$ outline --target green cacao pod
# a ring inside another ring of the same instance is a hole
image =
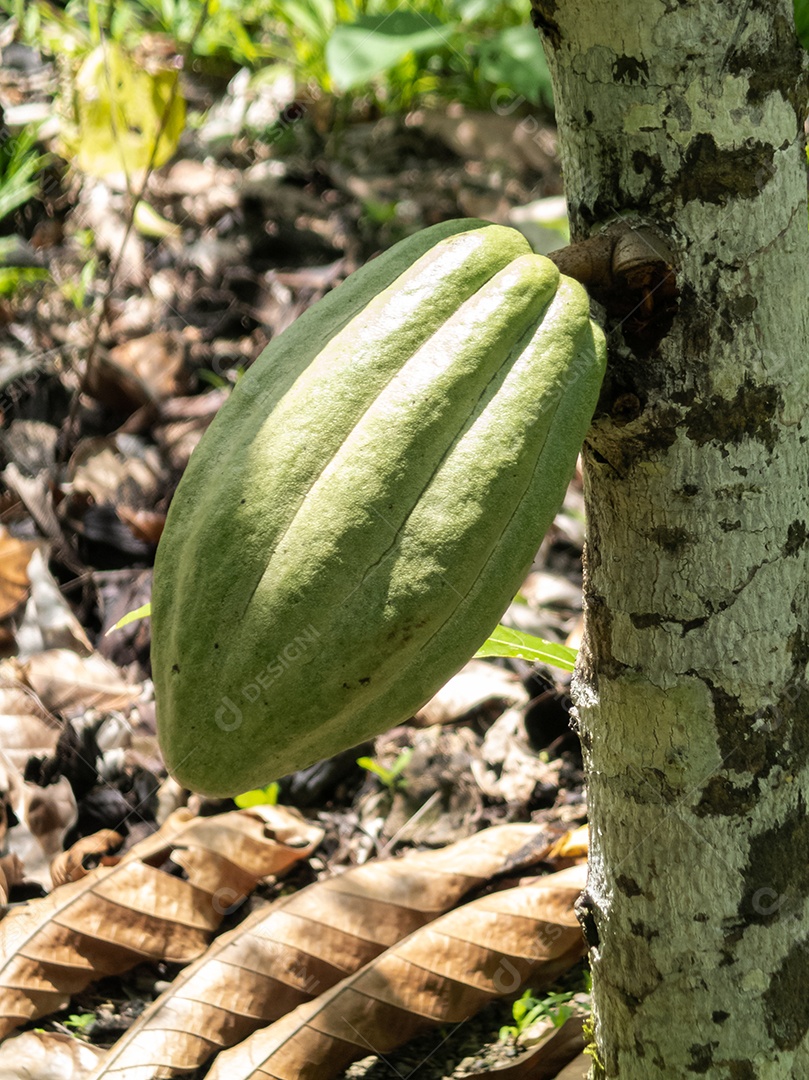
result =
[[[604,337],[590,319],[586,291],[530,249],[518,231],[478,221],[455,221],[425,229],[364,266],[273,341],[239,383],[195,450],[173,500],[156,558],[152,604],[152,657],[160,742],[168,769],[186,786],[211,796],[244,792],[364,740],[411,716],[480,646],[507,607],[563,497],[595,406],[604,368]]]

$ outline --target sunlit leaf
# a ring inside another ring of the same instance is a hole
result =
[[[455,25],[442,23],[434,17],[411,10],[400,10],[387,15],[370,15],[361,17],[354,23],[337,25],[326,46],[326,58],[330,75],[338,89],[348,89],[362,84],[388,70],[410,53],[447,47]]]
[[[492,38],[481,45],[479,67],[481,76],[490,82],[508,87],[515,95],[535,104],[552,100],[551,80],[543,48],[538,33],[529,25],[506,28]]]
[[[262,789],[255,789],[244,793],[235,797],[234,801],[237,807],[241,809],[248,809],[256,806],[265,805],[274,806],[278,804],[278,798],[280,790],[280,785],[276,782],[271,782],[268,786]]]
[[[106,43],[94,49],[82,63],[75,80],[76,128],[65,136],[66,152],[83,172],[100,177],[123,172],[127,174],[147,168],[151,162],[157,168],[170,159],[175,152],[185,124],[185,102],[177,85],[177,71],[160,71],[152,73],[137,65],[123,49],[111,43]]]
[[[134,217],[134,226],[142,235],[159,239],[171,236],[177,237],[181,235],[180,226],[165,219],[148,203],[143,200],[139,200],[135,208]]]
[[[477,658],[494,657],[503,657],[520,658],[532,662],[542,663],[572,672],[575,666],[577,650],[560,644],[549,642],[537,636],[500,625],[498,625],[488,639],[475,654]]]
[[[113,626],[106,632],[105,637],[129,624],[149,616],[151,612],[151,604],[148,603],[129,612],[125,615]]]

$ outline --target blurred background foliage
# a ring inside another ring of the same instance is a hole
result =
[[[55,58],[62,65],[66,156],[77,157],[79,166],[92,172],[93,147],[102,140],[101,127],[116,129],[116,142],[130,140],[129,150],[98,147],[99,171],[110,166],[109,154],[130,159],[115,164],[142,166],[153,156],[137,145],[140,125],[130,122],[133,101],[144,118],[143,143],[154,142],[158,127],[163,126],[153,166],[170,156],[184,125],[185,115],[176,76],[180,54],[189,70],[212,79],[228,80],[242,68],[258,83],[284,75],[293,81],[295,95],[307,100],[330,98],[331,114],[344,121],[353,111],[367,117],[454,101],[470,108],[512,111],[526,105],[552,110],[551,82],[540,40],[530,23],[527,0],[413,0],[403,7],[398,0],[69,0],[61,5],[47,0],[0,0],[0,11],[15,21],[18,39]],[[29,188],[37,155],[30,139],[16,152],[6,151],[0,183],[13,185],[0,193],[0,215],[9,211],[9,199]],[[809,0],[794,0],[798,36],[809,47]],[[169,104],[173,111],[166,122],[163,115]]]
[[[325,128],[338,131],[353,119],[373,119],[423,106],[440,107],[453,101],[470,108],[507,112],[542,107],[550,117],[552,106],[551,84],[541,44],[528,19],[528,0],[417,0],[403,8],[397,0],[69,0],[61,5],[49,0],[0,0],[0,10],[17,41],[56,63],[60,78],[55,108],[60,120],[58,139],[49,143],[72,168],[97,178],[123,172],[129,188],[131,174],[161,165],[175,154],[187,122],[198,128],[205,123],[205,109],[187,110],[179,78],[180,69],[210,88],[213,102],[229,85],[247,102],[280,84],[293,109],[308,111]],[[0,154],[0,234],[8,230],[1,221],[36,193],[46,158],[37,147],[37,126],[6,132]],[[275,116],[268,121],[270,142],[290,136],[290,126]],[[247,133],[254,138],[263,136],[254,109]]]
[[[422,107],[440,109],[451,104],[505,115],[541,112],[552,117],[551,83],[540,40],[530,23],[528,0],[412,0],[404,7],[399,0],[66,0],[0,0],[0,10],[16,41],[55,61],[60,78],[54,108],[59,117],[59,134],[46,145],[80,174],[100,177],[123,173],[131,194],[132,176],[162,165],[174,155],[189,124],[197,131],[209,121],[208,109],[226,89],[245,103],[240,120],[248,137],[276,144],[299,138],[304,127],[287,121],[305,111],[316,128],[338,134],[353,120],[372,120]],[[12,231],[8,219],[36,194],[51,156],[42,152],[36,124],[0,132],[0,237]],[[809,0],[795,0],[796,28],[801,41],[809,47]],[[180,83],[180,71],[210,89],[208,102],[186,101],[189,86]],[[285,95],[284,111],[246,107],[278,86],[275,102]],[[0,266],[7,267],[15,255],[0,243]],[[30,277],[32,268],[20,266],[20,281]]]
[[[528,18],[528,0],[422,0],[403,6],[396,0],[270,0],[183,0],[70,0],[61,8],[45,0],[0,0],[0,10],[17,20],[21,39],[57,56],[82,57],[105,37],[128,49],[136,49],[147,35],[161,35],[179,51],[189,51],[192,70],[226,78],[242,66],[256,72],[270,64],[286,64],[302,93],[340,95],[349,90],[357,107],[396,112],[424,99],[457,101],[473,107],[490,107],[493,94],[507,90],[534,104],[551,103],[550,81],[541,46]]]

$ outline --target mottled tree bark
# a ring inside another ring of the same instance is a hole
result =
[[[586,640],[575,685],[579,725],[586,756],[591,827],[590,876],[583,914],[591,946],[598,1050],[607,1078],[669,1080],[693,1075],[714,1080],[809,1079],[809,416],[809,240],[803,128],[807,102],[804,55],[795,39],[791,0],[534,0],[534,17],[551,62],[573,239],[592,236],[618,217],[659,234],[677,278],[660,275],[601,291],[607,310],[610,370],[585,454],[588,539],[585,590]]]

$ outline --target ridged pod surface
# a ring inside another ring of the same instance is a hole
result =
[[[152,659],[161,746],[168,769],[189,789],[220,796],[244,792],[364,740],[409,717],[466,661],[486,638],[515,594],[563,497],[595,406],[604,368],[604,335],[590,320],[587,294],[510,228],[473,221],[455,221],[425,229],[361,268],[275,339],[241,380],[195,450],[172,503],[156,558],[152,604]]]

